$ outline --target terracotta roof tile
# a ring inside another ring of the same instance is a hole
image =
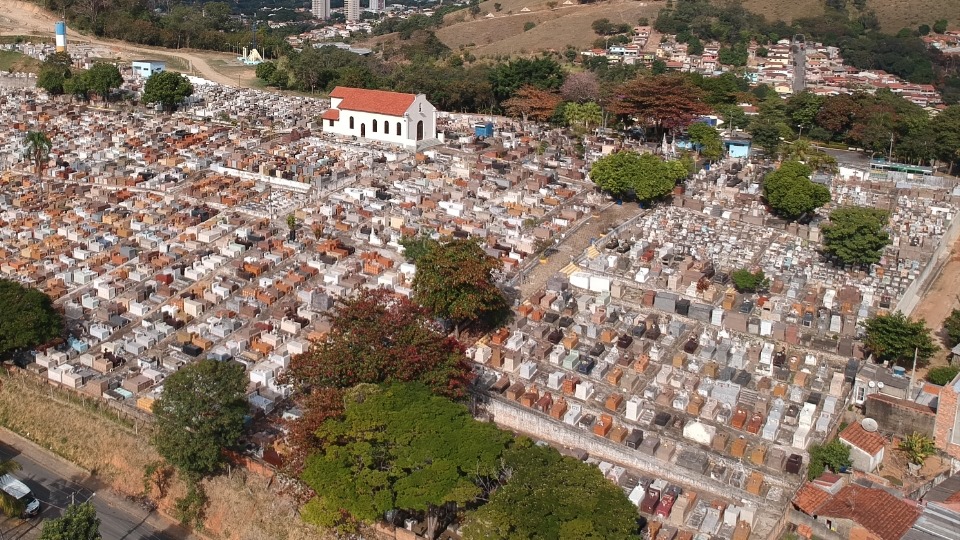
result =
[[[853,422],[844,429],[839,435],[840,439],[853,445],[871,455],[876,455],[884,448],[886,440],[883,436],[875,432],[869,432],[864,429],[859,422]]]
[[[395,116],[402,116],[417,97],[413,94],[401,93],[378,90],[370,90],[337,86],[329,95],[333,98],[343,98],[338,107],[341,110],[348,110]]]
[[[848,485],[816,510],[817,515],[827,517],[849,519],[857,523],[884,540],[899,540],[919,517],[921,512],[917,505],[912,505],[880,489],[872,489],[854,485]]]
[[[328,120],[339,120],[340,112],[338,109],[329,109],[321,115],[321,119]]]
[[[810,483],[805,483],[798,491],[793,500],[793,504],[801,511],[809,515],[815,515],[818,508],[826,501],[830,498],[830,494]]]

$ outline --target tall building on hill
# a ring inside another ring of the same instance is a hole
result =
[[[360,0],[345,0],[346,21],[351,22],[355,22],[360,20]]]
[[[369,0],[369,11],[375,14],[383,13],[385,10],[385,0]]]
[[[323,20],[328,19],[330,15],[330,0],[312,0],[312,13],[315,18]]]

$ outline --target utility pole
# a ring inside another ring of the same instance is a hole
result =
[[[895,134],[891,133],[890,140],[890,145],[888,155],[888,162],[892,162],[892,153],[894,141],[894,135]]]
[[[912,399],[912,393],[915,381],[916,370],[918,355],[918,347],[915,347],[915,354],[914,354],[912,370],[910,381],[910,387],[909,387],[907,399]]]

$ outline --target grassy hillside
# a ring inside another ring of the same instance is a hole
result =
[[[960,24],[960,0],[867,0],[867,9],[875,11],[884,32],[895,33],[904,27],[915,28],[924,23],[931,25],[938,19],[948,19],[952,25]],[[793,0],[789,2],[765,0],[743,0],[743,6],[750,11],[764,15],[769,20],[781,19],[789,22],[796,18],[819,15],[823,13],[824,0]],[[848,0],[848,5],[852,6],[852,1]]]
[[[38,73],[40,62],[35,59],[14,51],[0,50],[0,71],[15,72],[21,72]]]
[[[580,48],[588,47],[598,37],[591,28],[591,24],[595,19],[606,18],[615,24],[624,23],[636,25],[640,17],[648,17],[652,23],[665,1],[655,1],[616,0],[584,5],[561,6],[563,0],[559,0],[556,9],[549,9],[546,0],[490,0],[480,3],[481,14],[474,18],[465,10],[448,15],[445,26],[437,31],[438,38],[451,49],[458,49],[462,45],[468,47],[477,57],[502,55],[523,54],[547,49],[564,50],[568,44]],[[531,21],[537,26],[524,32],[524,24]],[[501,11],[495,11],[495,3],[501,4]],[[491,12],[496,18],[488,19],[484,17]],[[521,13],[522,8],[528,8],[530,13]]]

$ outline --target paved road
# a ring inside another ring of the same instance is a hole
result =
[[[35,447],[4,430],[0,430],[0,459],[14,459],[22,466],[22,470],[16,474],[32,491],[41,502],[41,514],[37,517],[27,520],[0,518],[0,540],[38,539],[43,520],[60,516],[64,508],[74,500],[81,502],[89,499],[95,506],[101,522],[100,531],[104,540],[179,540],[189,537],[187,533],[155,513],[151,513],[105,490],[96,491],[96,480],[87,477],[52,456],[44,455]]]
[[[795,93],[799,93],[803,91],[805,87],[805,44],[794,43],[792,46],[793,50],[794,66],[793,91]]]

